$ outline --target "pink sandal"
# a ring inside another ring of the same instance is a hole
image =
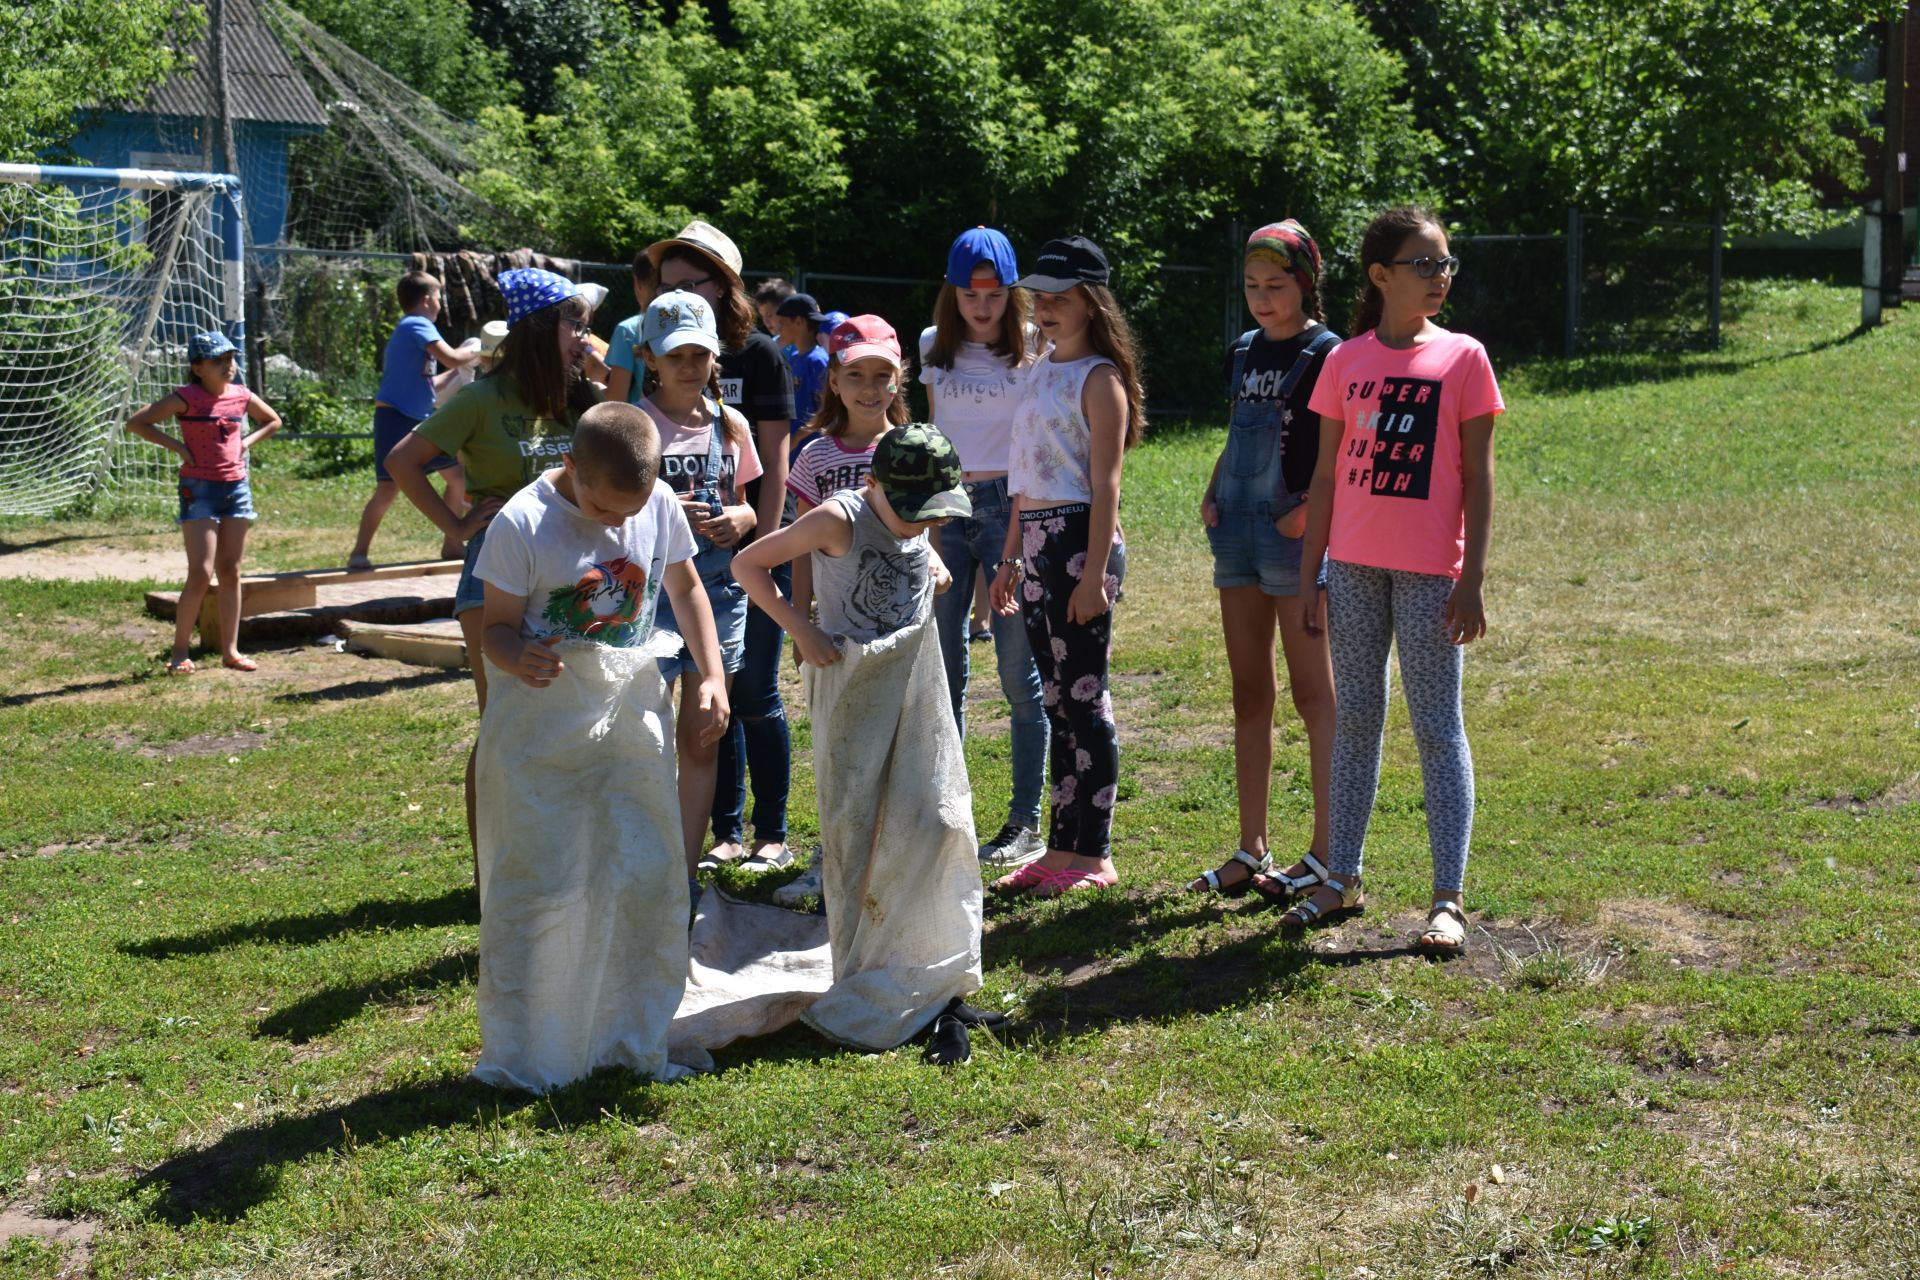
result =
[[[1008,874],[989,883],[989,891],[999,893],[1026,892],[1035,888],[1057,874],[1054,870],[1045,867],[1035,860]]]
[[[1043,882],[1030,889],[1030,896],[1038,898],[1051,898],[1081,889],[1114,887],[1118,880],[1117,873],[1071,869],[1053,871]]]

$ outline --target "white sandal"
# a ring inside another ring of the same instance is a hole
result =
[[[1308,869],[1307,874],[1300,876],[1290,876],[1283,871],[1266,874],[1263,883],[1255,884],[1254,889],[1266,900],[1276,905],[1287,905],[1328,881],[1332,874],[1330,870],[1311,849],[1299,859]]]
[[[1416,944],[1421,951],[1431,955],[1448,956],[1461,954],[1465,948],[1467,936],[1466,920],[1460,903],[1453,899],[1442,899],[1430,909],[1427,926]]]
[[[1273,864],[1270,852],[1257,857],[1242,849],[1236,849],[1230,859],[1219,868],[1207,871],[1198,880],[1212,892],[1228,898],[1238,898],[1244,896],[1253,886],[1257,878],[1270,872]],[[1228,884],[1222,882],[1218,873],[1234,863],[1239,863],[1249,868],[1249,873],[1244,879]]]

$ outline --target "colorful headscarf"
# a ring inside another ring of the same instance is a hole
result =
[[[1245,258],[1259,256],[1274,262],[1292,275],[1304,293],[1313,292],[1321,267],[1321,257],[1316,242],[1308,231],[1296,220],[1290,218],[1283,221],[1266,225],[1253,232],[1246,244]]]
[[[535,268],[517,268],[502,273],[495,279],[508,307],[507,322],[510,328],[535,312],[563,301],[581,292],[576,283],[554,272]]]

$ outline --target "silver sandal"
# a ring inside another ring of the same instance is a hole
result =
[[[1287,905],[1328,881],[1332,871],[1309,849],[1300,860],[1309,868],[1305,876],[1291,876],[1282,871],[1266,874],[1263,882],[1253,886],[1262,898],[1276,905]],[[1268,886],[1279,886],[1275,890]]]
[[[1365,906],[1363,893],[1358,886],[1350,887],[1345,883],[1330,876],[1322,881],[1321,887],[1333,890],[1341,896],[1338,906],[1323,909],[1310,895],[1290,907],[1281,919],[1280,926],[1284,933],[1299,934],[1311,929],[1323,928],[1347,919],[1364,914]]]
[[[1462,907],[1457,900],[1444,899],[1434,904],[1429,913],[1427,926],[1416,943],[1419,950],[1430,955],[1441,956],[1459,955],[1465,950],[1467,935],[1466,921]]]
[[[1227,898],[1238,898],[1244,896],[1254,885],[1256,879],[1270,872],[1273,864],[1270,852],[1257,857],[1242,849],[1236,849],[1230,859],[1219,868],[1206,871],[1199,879],[1212,892]],[[1229,884],[1223,884],[1218,873],[1232,863],[1239,863],[1250,869],[1246,878]]]

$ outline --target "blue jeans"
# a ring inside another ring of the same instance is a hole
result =
[[[730,697],[732,716],[729,730],[719,743],[718,768],[711,818],[715,841],[736,842],[742,840],[747,774],[751,772],[754,794],[752,822],[758,842],[784,842],[787,834],[787,807],[790,785],[791,739],[779,685],[780,664],[785,652],[784,633],[773,619],[756,607],[748,607],[745,625],[744,658],[733,682]],[[772,569],[772,577],[783,595],[791,595],[791,564]]]
[[[1004,558],[1011,505],[1004,478],[968,483],[965,487],[974,509],[971,517],[952,519],[939,530],[939,552],[953,578],[953,585],[935,600],[934,609],[955,721],[965,739],[965,701],[970,672],[969,629],[975,570]],[[1041,698],[1041,682],[1022,617],[993,616],[991,626],[1000,687],[1011,708],[1012,789],[1007,821],[1038,828],[1041,796],[1047,769],[1048,724]]]

